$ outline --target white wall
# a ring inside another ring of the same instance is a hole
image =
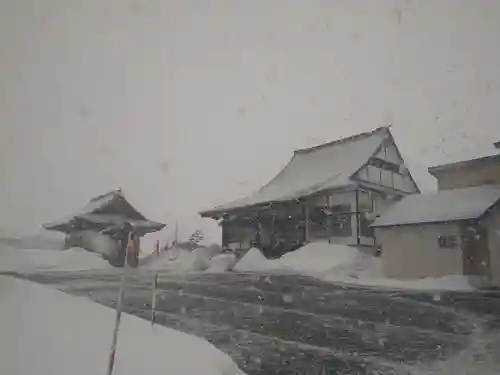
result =
[[[356,174],[356,178],[360,180],[383,186],[397,189],[406,192],[413,193],[417,192],[414,184],[411,179],[408,171],[403,174],[387,171],[371,165],[367,165]],[[405,165],[404,160],[399,157],[395,146],[391,142],[383,147],[374,157],[402,166]]]
[[[444,224],[437,224],[409,225],[404,226],[384,228],[376,228],[376,236],[382,247],[381,254],[384,274],[388,277],[404,279],[409,278],[438,277],[454,274],[463,274],[463,262],[459,226],[454,223]],[[443,249],[438,247],[438,239],[439,235],[457,235],[457,247],[452,249]]]

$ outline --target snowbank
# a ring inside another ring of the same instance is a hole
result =
[[[279,259],[267,260],[258,249],[254,248],[248,251],[242,259],[234,266],[234,270],[239,271],[285,273],[296,273],[315,277],[326,281],[396,289],[441,290],[453,290],[468,291],[475,290],[471,284],[471,280],[467,276],[461,275],[451,275],[438,278],[426,278],[414,280],[402,280],[383,277],[381,258],[362,252],[353,247],[342,245],[330,244],[326,242],[313,242],[295,251],[286,254]]]
[[[274,260],[270,260],[266,259],[259,249],[255,248],[251,248],[239,261],[234,267],[234,270],[241,271],[259,271],[272,270],[273,268]]]
[[[214,246],[210,246],[205,248],[199,248],[192,251],[178,248],[172,248],[161,253],[159,257],[152,256],[148,257],[148,261],[143,264],[142,268],[151,270],[177,272],[189,272],[204,271],[211,267],[211,259],[221,252],[220,247]]]
[[[30,272],[40,270],[65,270],[69,271],[78,270],[110,268],[109,264],[99,256],[79,248],[73,248],[66,250],[42,250],[30,249],[32,250],[8,247],[2,247],[0,250],[0,271],[7,271]]]
[[[240,261],[236,265],[234,269],[240,271],[269,271],[271,270],[294,273],[300,273],[314,276],[327,271],[338,265],[351,261],[357,255],[358,251],[352,247],[341,245],[330,244],[327,242],[314,242],[284,255],[278,259],[269,260],[264,257],[259,249],[254,248],[250,249]]]
[[[437,278],[407,279],[397,279],[384,277],[382,269],[382,259],[356,250],[358,254],[350,261],[339,265],[324,273],[317,276],[326,281],[335,282],[342,282],[366,286],[385,287],[396,289],[435,290],[452,290],[469,291],[474,290],[468,277],[463,275],[450,275]]]
[[[160,271],[170,271],[174,272],[176,271],[181,272],[188,271],[192,270],[195,259],[195,255],[191,251],[175,248],[173,248],[162,252],[157,258],[153,255],[148,257],[148,262],[140,263],[140,268],[145,269]]]
[[[104,374],[107,367],[115,315],[115,311],[82,298],[73,297],[44,286],[0,275],[0,330],[3,340],[0,352],[0,374],[75,375]],[[157,374],[181,375],[190,374],[229,375],[239,375],[243,374],[229,357],[202,339],[160,326],[151,327],[148,322],[136,317],[125,314],[122,317],[114,373],[118,375]]]
[[[209,268],[205,271],[210,272],[225,272],[232,269],[236,263],[236,255],[231,253],[227,254],[220,254],[215,256],[211,258]]]

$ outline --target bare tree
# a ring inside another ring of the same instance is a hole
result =
[[[202,231],[201,230],[197,230],[193,232],[189,238],[188,242],[191,244],[196,245],[200,245],[204,238],[204,235]]]

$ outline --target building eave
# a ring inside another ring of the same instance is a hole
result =
[[[237,207],[233,207],[229,209],[225,209],[215,210],[217,209],[202,211],[198,214],[203,218],[213,218],[217,219],[227,214],[232,214],[240,212],[257,211],[261,211],[270,208],[274,205],[278,205],[295,201],[301,202],[308,198],[328,193],[333,193],[343,191],[355,191],[359,185],[355,180],[349,183],[338,187],[325,189],[309,194],[305,195],[295,198],[265,202],[257,204],[250,205]]]
[[[500,154],[491,155],[477,158],[474,159],[466,160],[434,166],[428,168],[428,172],[435,177],[438,174],[445,171],[463,168],[473,166],[476,164],[492,161],[500,161]]]
[[[456,219],[443,221],[442,220],[436,221],[414,222],[409,223],[389,224],[385,224],[379,225],[373,224],[369,226],[376,229],[379,228],[387,228],[414,226],[432,225],[439,224],[447,224],[460,222],[474,220],[478,220],[478,218],[464,218],[460,219]]]

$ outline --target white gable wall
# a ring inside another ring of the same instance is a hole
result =
[[[385,149],[383,148],[380,153],[384,153],[384,157],[379,157],[390,162],[397,164],[404,164],[404,161],[399,157],[398,152],[395,146],[391,143],[387,145],[386,145]]]
[[[391,142],[383,146],[374,157],[397,165],[400,167],[398,173],[383,169],[373,165],[365,165],[355,176],[355,178],[364,181],[369,182],[374,184],[399,190],[409,193],[416,193],[417,190],[404,163],[403,159],[399,157],[397,150],[393,143]]]

